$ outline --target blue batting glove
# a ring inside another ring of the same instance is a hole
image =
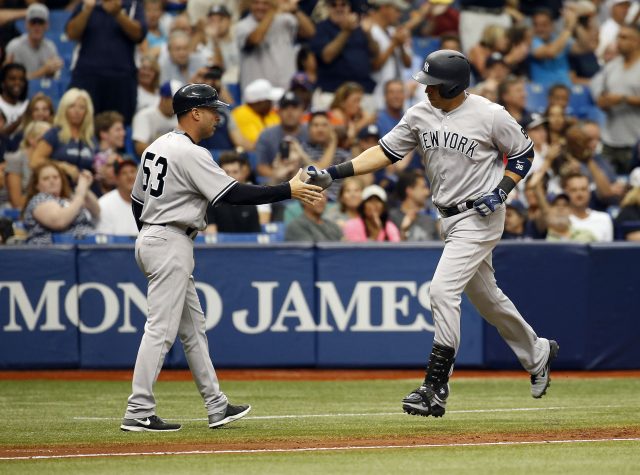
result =
[[[479,214],[483,216],[487,216],[492,213],[496,211],[500,205],[506,201],[507,195],[503,190],[497,188],[491,192],[485,194],[481,196],[481,197],[474,201],[473,206]]]
[[[326,169],[318,170],[315,166],[311,165],[306,168],[306,172],[309,177],[304,183],[320,186],[324,190],[328,188],[332,183],[333,179]]]

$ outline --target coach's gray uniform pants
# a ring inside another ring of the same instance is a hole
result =
[[[442,345],[453,348],[457,351],[460,343],[460,313],[461,297],[463,290],[484,319],[494,326],[516,355],[523,367],[530,373],[536,373],[542,370],[549,353],[549,343],[547,339],[539,338],[514,305],[497,286],[492,265],[492,251],[500,239],[503,231],[505,215],[504,205],[489,216],[483,217],[473,209],[448,218],[443,218],[441,222],[445,245],[442,256],[437,266],[430,288],[430,297],[435,328],[434,341]]]
[[[166,355],[178,334],[183,345],[189,367],[205,405],[208,415],[224,411],[228,400],[222,392],[210,357],[205,329],[205,318],[199,302],[192,275],[194,266],[193,242],[182,230],[169,226],[144,225],[136,241],[135,250],[136,261],[148,280],[148,317],[137,357],[133,376],[132,393],[129,398],[125,418],[144,418],[155,414],[156,403],[153,393],[153,387],[158,377]]]

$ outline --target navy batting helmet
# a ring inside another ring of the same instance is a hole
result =
[[[172,101],[174,112],[177,115],[187,112],[194,108],[203,107],[218,109],[225,107],[229,107],[229,105],[223,102],[218,99],[218,92],[212,86],[205,84],[189,84],[180,88],[175,94]]]
[[[440,96],[446,99],[450,99],[462,93],[470,84],[470,75],[471,71],[469,62],[463,54],[454,50],[438,50],[428,55],[426,59],[422,70],[413,75],[413,79],[422,84],[429,85],[438,85]]]

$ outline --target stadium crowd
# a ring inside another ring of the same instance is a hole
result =
[[[181,85],[194,82],[212,84],[231,108],[222,112],[215,135],[201,143],[226,172],[241,182],[274,183],[289,180],[300,168],[312,164],[322,168],[345,161],[373,145],[398,123],[406,109],[427,97],[411,76],[431,50],[454,49],[466,53],[473,68],[471,92],[502,104],[535,143],[533,170],[508,200],[504,239],[592,242],[619,240],[640,241],[640,2],[625,0],[226,0],[57,0],[43,3],[6,0],[0,16],[0,243],[45,244],[67,239],[98,239],[93,235],[130,239],[138,233],[130,209],[130,194],[143,151],[151,142],[177,125],[170,98]],[[434,241],[440,239],[437,217],[418,154],[414,152],[375,175],[343,180],[325,191],[326,199],[311,206],[294,202],[261,206],[222,205],[209,209],[205,238],[227,235],[259,236],[277,230],[272,239],[298,241]]]

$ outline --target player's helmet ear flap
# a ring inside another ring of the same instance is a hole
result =
[[[440,95],[446,99],[450,99],[462,93],[465,89],[469,87],[471,70],[469,61],[462,53],[452,50],[438,50],[427,56],[422,70],[415,73],[413,77],[417,82],[427,85],[438,85]]]
[[[177,115],[187,112],[194,108],[203,107],[218,109],[225,107],[229,107],[229,105],[223,102],[218,99],[218,92],[212,86],[205,84],[189,84],[180,88],[175,94],[172,101],[174,112]]]

